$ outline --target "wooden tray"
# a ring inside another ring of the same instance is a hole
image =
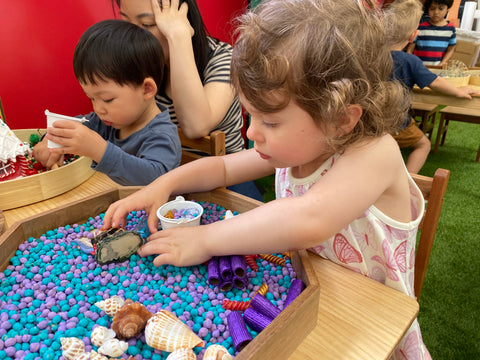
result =
[[[91,166],[91,159],[86,157],[81,157],[62,167],[42,173],[30,176],[18,178],[6,181],[0,182],[0,209],[5,210],[23,206],[48,199],[61,194],[74,188],[82,183],[95,173]],[[13,130],[20,140],[27,141],[31,133],[37,133],[38,129],[24,129],[20,130]]]
[[[317,321],[320,290],[318,282],[312,265],[309,261],[306,251],[292,253],[292,264],[298,277],[306,283],[306,289],[266,328],[235,357],[236,360],[287,359],[315,326]],[[90,217],[105,211],[112,202],[125,197],[141,188],[139,187],[120,187],[37,215],[15,223],[0,237],[0,271],[5,270],[19,245],[31,237],[38,237],[47,231],[67,224],[82,223]],[[218,189],[208,193],[198,193],[185,195],[185,198],[200,201],[208,201],[222,206],[228,209],[243,212],[253,209],[262,203],[226,189]]]

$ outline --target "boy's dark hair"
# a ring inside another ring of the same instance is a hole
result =
[[[424,8],[427,12],[430,7],[432,3],[443,4],[441,5],[446,5],[449,10],[452,7],[454,0],[427,0],[424,5]]]
[[[121,20],[104,20],[93,25],[84,32],[76,46],[73,58],[73,66],[75,75],[79,82],[96,84],[100,80],[112,80],[120,85],[132,84],[137,86],[142,84],[145,78],[152,77],[159,88],[163,80],[164,56],[160,43],[151,33],[131,23]]]

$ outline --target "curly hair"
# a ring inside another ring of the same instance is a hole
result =
[[[348,145],[366,138],[373,138],[395,131],[403,121],[409,104],[409,96],[401,84],[390,79],[393,63],[386,40],[380,12],[373,5],[365,6],[365,1],[359,0],[265,0],[253,10],[238,18],[238,37],[234,47],[231,72],[233,86],[259,111],[269,113],[280,111],[292,100],[310,115],[321,128],[328,124],[338,127],[341,119],[347,114],[348,105],[359,104],[364,111],[360,120],[351,132],[342,134],[328,140],[334,151],[343,151]]]

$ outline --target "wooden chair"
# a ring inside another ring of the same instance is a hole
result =
[[[411,110],[411,114],[413,118],[420,117],[421,121],[419,127],[425,134],[429,139],[433,139],[433,132],[436,118],[438,110],[438,105],[426,103],[416,102],[412,102]]]
[[[413,179],[422,192],[426,203],[426,209],[422,220],[419,227],[420,234],[417,246],[415,260],[414,283],[414,291],[418,301],[420,297],[426,273],[430,255],[440,216],[450,174],[449,170],[438,168],[433,177],[428,177],[416,174],[411,174]]]
[[[201,138],[195,139],[190,139],[186,137],[180,127],[178,127],[178,131],[182,147],[182,158],[181,163],[183,164],[200,158],[203,156],[197,152],[200,152],[212,156],[221,156],[226,154],[225,139],[225,133],[220,130],[216,130],[210,133],[210,135]],[[189,151],[190,148],[193,151]]]
[[[449,123],[449,121],[455,121],[478,124],[480,125],[480,110],[459,107],[451,106],[447,106],[440,110],[441,117],[433,151],[434,154],[437,153],[439,145],[443,146],[445,141]],[[480,145],[479,147],[476,158],[475,162],[479,162],[480,158]]]

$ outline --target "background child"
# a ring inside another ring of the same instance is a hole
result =
[[[147,31],[127,22],[119,20],[107,20],[95,24],[85,31],[75,49],[73,63],[75,75],[87,96],[91,99],[95,111],[85,116],[88,121],[83,124],[66,120],[56,121],[41,143],[37,144],[33,151],[34,157],[48,168],[59,161],[63,154],[68,153],[86,156],[93,159],[92,168],[106,174],[113,180],[122,185],[146,185],[161,175],[178,166],[181,159],[181,146],[176,125],[171,122],[167,109],[156,102],[157,85],[163,81],[163,59],[162,49],[156,38]],[[64,146],[63,148],[47,149],[47,139]]]
[[[418,32],[417,27],[418,22],[423,13],[421,3],[417,0],[397,0],[386,10],[385,23],[388,41],[391,45],[391,51],[394,62],[394,77],[403,82],[410,92],[416,83],[420,88],[428,87],[445,94],[470,99],[475,91],[469,87],[457,88],[446,80],[427,69],[420,59],[414,55],[403,52],[404,47],[413,40]],[[406,165],[408,172],[418,173],[426,161],[431,148],[431,142],[418,127],[411,116],[407,115],[400,131],[395,133],[394,137],[401,148],[413,147],[407,160]]]
[[[152,233],[147,244],[138,251],[141,256],[156,254],[155,265],[170,264],[181,266],[201,263],[216,255],[268,253],[308,248],[322,256],[413,297],[413,265],[417,230],[424,208],[423,196],[406,171],[398,145],[389,134],[403,121],[408,105],[402,85],[396,81],[387,81],[393,69],[392,59],[385,39],[383,25],[373,10],[367,10],[362,0],[267,0],[241,18],[240,33],[234,48],[232,63],[232,80],[240,95],[240,100],[253,119],[247,133],[254,142],[254,149],[225,156],[205,158],[177,168],[131,196],[111,205],[104,216],[104,228],[123,225],[128,211],[144,208],[150,215],[148,221]],[[154,213],[171,195],[211,189],[264,176],[275,171],[277,199],[231,219],[193,228],[179,228],[157,231],[158,220]],[[416,320],[396,350],[395,357],[408,353],[420,359],[430,357],[422,341],[419,326]]]
[[[425,65],[442,65],[446,64],[453,54],[456,43],[456,33],[455,26],[446,19],[446,16],[453,3],[453,0],[427,0],[425,3],[425,8],[428,9],[429,19],[418,26],[419,33],[414,41],[408,47],[407,52],[412,53],[420,58]]]

